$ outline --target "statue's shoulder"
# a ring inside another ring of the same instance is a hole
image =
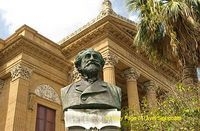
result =
[[[118,95],[121,96],[121,88],[115,85],[108,83],[107,84],[108,86],[112,93],[113,91],[113,93]]]
[[[65,94],[66,93],[71,89],[69,88],[73,88],[74,85],[80,82],[80,80],[76,82],[73,82],[70,84],[62,88],[61,89],[61,93]]]
[[[105,82],[109,88],[112,92],[116,92],[120,93],[121,92],[121,88],[115,85]]]

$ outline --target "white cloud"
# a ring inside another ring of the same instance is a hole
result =
[[[97,16],[101,9],[102,4],[103,0],[0,0],[0,14],[6,22],[5,24],[8,29],[9,35],[13,34],[18,28],[25,24],[31,27],[36,30],[41,34],[50,39],[56,42],[60,41],[66,36],[78,29]],[[125,2],[120,0],[111,0],[114,10],[121,15],[128,16],[127,10],[125,6]],[[131,19],[135,20],[135,15],[132,15]],[[6,38],[5,36],[2,37]]]
[[[24,24],[26,24],[33,28],[46,37],[56,42],[60,40],[66,36],[70,33],[82,26],[97,16],[100,10],[101,6],[102,0],[0,0],[0,7],[3,11],[2,13],[1,11],[3,17],[6,21],[6,23],[9,27],[9,33],[11,34],[21,26]]]

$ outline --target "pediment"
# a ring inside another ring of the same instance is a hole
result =
[[[76,53],[78,53],[75,51],[79,51],[84,47],[88,47],[95,43],[94,41],[102,40],[102,39],[111,37],[116,40],[120,42],[117,43],[125,43],[128,45],[126,46],[131,46],[133,41],[133,38],[136,33],[136,26],[132,21],[132,23],[127,20],[121,19],[117,17],[112,15],[108,15],[100,19],[89,26],[87,25],[83,26],[83,28],[76,31],[69,36],[64,39],[60,44],[62,50],[66,57],[69,57],[74,55],[73,52]]]

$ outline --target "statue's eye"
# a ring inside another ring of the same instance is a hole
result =
[[[97,54],[93,54],[93,58],[96,59],[98,58],[98,55]]]
[[[85,57],[87,59],[89,59],[91,56],[91,54],[86,54]]]

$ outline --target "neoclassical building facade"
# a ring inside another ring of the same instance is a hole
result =
[[[84,26],[62,40],[58,44],[46,38],[30,27],[26,25],[24,25],[8,38],[4,40],[0,40],[0,114],[0,129],[7,131],[64,131],[64,122],[62,109],[62,105],[60,99],[60,89],[74,81],[78,80],[80,76],[74,67],[73,62],[75,57],[78,52],[86,48],[93,48],[98,51],[101,52],[106,62],[101,76],[104,81],[117,85],[122,89],[122,106],[132,108],[137,111],[141,111],[141,101],[143,97],[146,97],[150,107],[154,107],[161,98],[163,92],[169,92],[171,86],[179,80],[179,72],[176,66],[165,64],[156,66],[149,61],[145,54],[137,52],[136,48],[133,45],[133,38],[137,31],[135,23],[117,14],[112,10],[110,0],[103,0],[102,9],[97,17]]]

